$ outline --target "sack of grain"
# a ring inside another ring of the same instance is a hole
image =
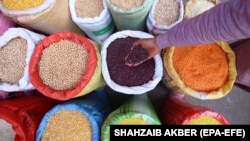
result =
[[[111,112],[106,118],[102,126],[101,131],[101,140],[104,141],[110,141],[110,125],[161,125],[161,122],[157,115],[155,110],[151,102],[146,93],[145,94],[139,95],[134,95],[118,108]]]
[[[174,92],[186,94],[194,97],[200,99],[217,99],[222,97],[228,94],[232,88],[234,84],[237,74],[235,58],[235,54],[230,47],[226,42],[220,42],[216,43],[204,44],[189,46],[185,46],[177,48],[173,46],[166,49],[162,52],[163,61],[164,67],[164,71],[163,84]]]
[[[3,0],[1,1],[0,2],[0,9],[3,13],[5,15],[24,27],[40,32],[43,34],[51,34],[60,31],[68,31],[75,32],[84,35],[86,34],[72,21],[69,9],[69,5],[68,0],[26,0],[22,1],[16,0]]]
[[[107,85],[115,91],[120,92],[126,94],[142,94],[151,90],[154,89],[161,80],[163,75],[163,69],[162,60],[159,53],[153,58],[135,67],[130,67],[125,64],[125,57],[129,53],[131,48],[134,41],[140,38],[152,38],[153,35],[140,31],[123,30],[125,31],[120,31],[113,34],[103,42],[101,49],[102,63],[102,73],[105,81]]]
[[[146,31],[146,19],[150,9],[153,3],[153,0],[110,0],[106,0],[109,11],[110,10],[113,20],[118,31],[125,30],[133,30]]]
[[[23,97],[19,97],[11,99],[0,101],[0,132],[1,140],[6,141],[25,141],[30,140],[34,141],[36,137],[36,131],[42,118],[45,114],[48,111],[54,106],[62,102],[48,98],[44,96],[39,93],[37,93],[37,94],[29,96]]]
[[[154,0],[154,2],[152,7],[150,10],[149,14],[148,14],[146,23],[148,32],[156,36],[163,33],[167,31],[177,24],[183,20],[184,12],[184,5],[182,0]]]
[[[99,45],[87,38],[78,34],[71,32],[59,32],[49,35],[41,41],[37,46],[34,51],[31,57],[31,61],[29,66],[29,70],[30,80],[36,89],[46,96],[56,99],[61,100],[66,100],[87,94],[92,91],[103,87],[105,83],[104,82],[101,71],[101,58],[99,49]]]
[[[6,30],[7,32],[8,28],[15,27],[16,25],[16,23],[9,18],[2,14],[1,10],[0,12],[0,26],[1,24],[0,29],[0,37]]]
[[[212,109],[211,109],[207,107],[195,105],[191,104],[184,99],[184,94],[172,93],[166,99],[162,109],[160,117],[163,124],[174,125],[228,125],[230,124],[228,120],[221,114]]]
[[[0,90],[8,92],[22,91],[35,89],[33,85],[30,82],[28,69],[32,53],[33,53],[34,49],[40,40],[42,40],[45,36],[23,28],[9,28],[0,38]]]
[[[50,110],[46,113],[41,121],[36,133],[36,141],[55,140],[61,141],[63,140],[68,141],[73,140],[96,141],[100,141],[100,132],[102,124],[105,118],[110,112],[111,109],[108,100],[104,91],[96,91],[88,95],[70,100],[64,103],[57,105]]]
[[[69,2],[69,6],[72,19],[88,36],[88,37],[97,42],[101,43],[109,36],[113,33],[114,29],[114,24],[110,13],[106,5],[106,4],[105,0],[70,0]]]
[[[186,19],[194,17],[212,8],[220,3],[220,1],[218,0],[188,0],[185,5],[185,10],[184,19]]]

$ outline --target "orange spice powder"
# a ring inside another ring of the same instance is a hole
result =
[[[180,78],[185,84],[187,86],[197,91],[208,92],[210,92],[218,89],[224,85],[228,79],[228,71],[229,66],[228,62],[227,55],[220,46],[215,43],[211,44],[206,44],[191,46],[187,46],[179,48],[175,48],[173,55],[173,64],[176,71]]]

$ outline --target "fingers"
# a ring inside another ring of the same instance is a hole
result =
[[[148,58],[146,59],[136,63],[130,63],[125,61],[125,64],[129,66],[130,67],[135,67],[145,62],[149,59],[151,58]]]

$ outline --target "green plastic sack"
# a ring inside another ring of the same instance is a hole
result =
[[[118,31],[125,30],[134,30],[145,31],[146,29],[146,22],[147,16],[152,6],[153,2],[153,0],[144,0],[144,1],[141,6],[132,8],[130,9],[124,9],[116,6],[111,3],[110,0],[106,0],[107,5],[109,10],[110,10],[112,17]]]

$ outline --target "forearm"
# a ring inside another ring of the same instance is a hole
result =
[[[175,26],[165,33],[160,35],[156,37],[156,42],[159,47],[162,48],[168,47],[173,45],[178,47],[179,46],[191,45],[221,41],[225,41],[242,39],[250,37],[250,0],[232,0],[227,2],[222,3],[203,13],[193,18],[188,19],[181,22]]]

